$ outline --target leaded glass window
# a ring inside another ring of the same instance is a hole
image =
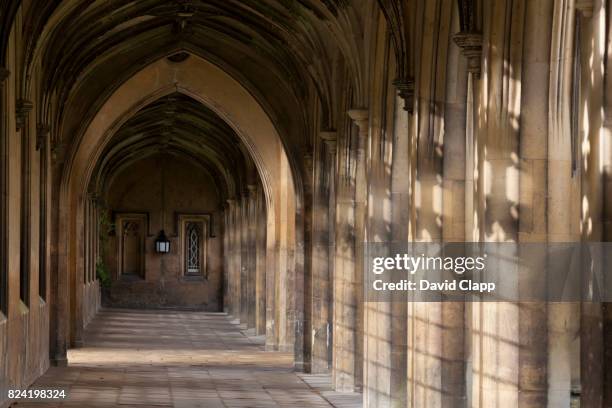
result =
[[[201,259],[200,252],[202,235],[200,223],[194,222],[187,222],[186,229],[185,228],[186,234],[185,240],[186,244],[186,273],[192,275],[201,273]]]

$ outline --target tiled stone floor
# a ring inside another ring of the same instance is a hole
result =
[[[344,394],[333,392],[329,386],[330,377],[293,373],[291,354],[264,351],[262,338],[248,336],[224,314],[195,312],[127,310],[103,310],[88,327],[83,348],[69,350],[69,366],[65,368],[53,367],[31,387],[34,388],[65,388],[68,394],[66,400],[49,402],[16,402],[12,406],[16,408],[33,407],[122,407],[154,408],[159,407],[193,408],[242,407],[361,407],[361,394]]]

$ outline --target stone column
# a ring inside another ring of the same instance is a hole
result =
[[[248,190],[247,218],[246,221],[248,225],[247,238],[247,265],[248,269],[247,292],[247,328],[255,330],[256,324],[256,247],[257,217],[256,209],[257,201],[257,185],[251,184],[247,186]]]
[[[467,106],[468,97],[467,92],[470,86],[469,77],[478,78],[480,74],[481,58],[481,34],[458,32],[453,38],[459,47],[449,46],[447,57],[446,88],[444,110],[444,133],[442,173],[442,239],[443,243],[470,241],[466,236],[466,196],[471,196],[472,190],[466,188],[466,177],[468,165],[468,128],[466,118],[472,112]],[[444,408],[467,407],[466,370],[467,333],[466,326],[466,303],[445,301],[442,305],[442,362],[441,366],[442,402]],[[453,19],[450,33],[461,31],[459,19]]]
[[[256,335],[266,335],[266,235],[267,219],[265,198],[262,188],[258,187],[256,193],[256,283]]]
[[[363,385],[364,327],[364,319],[363,286],[365,266],[364,261],[364,245],[366,241],[366,213],[368,197],[367,162],[367,157],[369,134],[369,111],[365,109],[354,109],[349,111],[349,115],[358,128],[357,150],[355,156],[355,190],[354,194],[355,200],[354,213],[355,267],[354,276],[355,282],[354,286],[356,302],[356,332],[355,357],[356,365],[355,380],[357,390],[361,390]]]
[[[409,243],[410,216],[412,210],[410,189],[411,183],[410,133],[410,125],[414,116],[412,109],[406,110],[400,110],[401,101],[396,99],[395,124],[392,149],[393,153],[391,172],[391,226],[390,230],[391,242],[396,243]],[[390,328],[391,348],[389,357],[391,375],[389,387],[392,406],[408,407],[407,395],[408,389],[408,318],[407,314],[408,308],[405,301],[399,301],[391,304],[392,319]],[[405,105],[409,107],[413,106],[414,81],[410,81],[398,88],[400,97],[405,100]],[[413,93],[407,93],[410,89]]]
[[[241,286],[240,275],[240,231],[238,222],[240,206],[238,201],[234,199],[228,200],[229,208],[230,230],[229,236],[230,250],[229,256],[230,272],[228,277],[229,281],[228,285],[230,289],[231,297],[231,303],[230,310],[231,316],[238,320],[240,316],[240,290]]]
[[[64,267],[66,254],[65,255],[66,246],[60,242],[60,226],[62,215],[62,210],[59,205],[60,200],[61,182],[62,171],[65,157],[65,145],[54,143],[52,147],[51,180],[51,191],[50,198],[52,219],[50,237],[51,266],[50,270],[51,282],[51,314],[50,318],[51,326],[51,342],[50,347],[52,358],[52,363],[57,366],[67,366],[67,353],[69,334],[69,307],[70,303],[69,282],[69,277]]]
[[[223,208],[224,223],[223,234],[223,269],[224,267],[223,276],[223,311],[226,313],[231,314],[231,304],[232,300],[231,296],[232,294],[230,286],[234,282],[230,279],[231,267],[231,262],[230,258],[231,254],[231,233],[232,229],[231,222],[231,211],[230,200],[227,200]]]
[[[331,312],[330,307],[331,297],[330,248],[329,244],[330,240],[329,232],[331,223],[328,210],[330,202],[330,187],[331,181],[335,175],[334,158],[335,152],[336,132],[320,132],[321,144],[318,150],[314,180],[314,192],[312,216],[313,220],[312,231],[312,249],[311,253],[312,271],[311,281],[312,291],[312,322],[310,335],[312,344],[311,365],[311,373],[324,373],[329,371],[329,359],[331,344],[330,340],[331,324]]]
[[[328,260],[329,282],[329,289],[330,293],[328,301],[329,318],[328,329],[328,353],[327,358],[329,370],[331,370],[333,364],[334,324],[334,293],[335,271],[336,237],[336,189],[338,169],[337,160],[337,133],[335,139],[326,142],[327,147],[330,157],[328,177],[329,177],[329,192],[327,209],[329,228],[328,234],[329,244]]]
[[[603,189],[604,202],[603,225],[603,241],[608,242],[612,241],[612,206],[609,204],[612,197],[612,106],[609,98],[605,98],[605,114],[603,135],[604,139],[603,144]],[[612,406],[612,302],[607,302],[603,304],[603,326],[604,372],[603,387],[604,391],[603,400],[603,406]],[[606,53],[607,58],[606,65],[606,76],[604,93],[607,95],[612,95],[612,84],[610,80],[611,72],[612,55]],[[612,10],[606,6],[607,16],[607,35],[608,39],[612,33],[612,25],[609,23],[612,16]],[[612,280],[608,274],[605,284],[608,289],[608,295],[610,295],[612,288]]]
[[[5,271],[8,269],[7,260],[7,251],[6,230],[8,223],[8,217],[7,210],[3,204],[0,214],[0,273],[2,273],[1,279],[2,279],[0,288],[5,288],[0,290],[5,290],[2,294],[2,304],[0,304],[0,309],[5,312],[8,308],[8,275]],[[7,165],[8,161],[7,153],[5,149],[5,145],[7,138],[5,134],[7,127],[5,122],[6,108],[4,101],[5,97],[5,88],[4,84],[6,80],[10,75],[10,71],[0,66],[0,143],[2,143],[0,150],[0,166],[2,166],[0,173],[2,177],[6,177],[5,169]],[[5,188],[5,179],[0,180],[0,188]],[[0,191],[2,195],[2,200],[4,200],[5,191]]]
[[[240,248],[240,311],[239,315],[240,323],[246,325],[248,320],[248,304],[249,282],[249,255],[248,251],[249,245],[248,240],[249,222],[248,218],[249,200],[248,191],[244,191],[239,203],[238,216],[238,221]]]
[[[350,143],[348,156],[340,159],[336,214],[336,243],[334,287],[334,323],[333,380],[337,391],[352,391],[361,389],[363,366],[362,290],[363,270],[363,261],[360,257],[364,235],[364,221],[366,198],[365,159],[365,147],[368,131],[368,111],[363,109],[349,110],[349,116],[357,126],[357,140],[347,134],[347,143]]]
[[[524,43],[522,63],[521,128],[519,148],[520,163],[518,240],[522,243],[545,243],[549,241],[547,223],[551,221],[547,215],[548,155],[548,137],[550,117],[548,109],[537,109],[548,105],[553,4],[552,0],[543,0],[536,2],[526,2],[524,38],[529,39]],[[519,402],[519,407],[531,407],[552,406],[548,400],[548,377],[547,373],[548,361],[548,306],[546,302],[519,302]],[[522,275],[519,284],[519,289],[523,294],[542,286],[538,274],[531,271]]]
[[[483,56],[487,55],[487,78],[479,81],[479,94],[476,109],[478,116],[487,118],[479,122],[475,137],[477,164],[477,197],[475,208],[479,222],[478,228],[479,240],[489,242],[502,242],[508,251],[519,240],[518,231],[520,179],[519,142],[521,118],[521,95],[524,12],[519,13],[509,12],[508,6],[524,7],[524,2],[499,1],[486,3],[486,13],[489,17],[483,36]],[[472,328],[471,338],[473,358],[472,371],[472,405],[481,408],[492,406],[512,408],[519,406],[520,338],[520,306],[515,302],[473,302],[471,322]],[[501,269],[495,263],[504,261],[488,258],[487,271],[492,274]],[[507,282],[518,293],[519,282],[517,277],[513,282]],[[495,28],[505,24],[507,28],[501,31]]]
[[[316,175],[320,160],[319,151],[312,152],[313,146],[306,146],[303,156],[303,175],[302,179],[303,191],[303,234],[303,253],[296,253],[296,281],[303,281],[303,288],[296,287],[295,294],[296,304],[303,304],[303,311],[297,310],[298,319],[295,329],[296,343],[294,349],[294,365],[297,371],[310,372],[312,363],[314,319],[316,319],[313,298],[319,289],[314,280],[314,270],[316,261],[312,258],[316,237],[315,217],[317,216],[315,199],[317,184]],[[303,271],[303,277],[299,277],[298,271]],[[302,322],[298,321],[302,314]],[[301,263],[303,268],[297,267]]]
[[[605,31],[606,17],[604,12],[608,5],[603,2],[585,0],[576,2],[575,18],[579,24],[574,24],[578,34],[575,38],[580,48],[579,59],[579,78],[580,130],[577,138],[580,167],[578,171],[580,182],[581,232],[583,242],[600,242],[604,236],[602,226],[605,199],[603,195],[602,168],[604,158],[602,132],[603,121],[602,106],[603,101],[608,98],[601,84],[605,84],[604,61],[609,45],[608,40],[601,34]],[[580,405],[586,407],[603,407],[604,381],[606,370],[604,364],[604,311],[600,302],[585,301],[581,304],[580,337]],[[590,275],[586,273],[583,276],[585,288],[593,282],[595,274],[602,274],[602,267],[609,273],[609,266],[595,262]]]

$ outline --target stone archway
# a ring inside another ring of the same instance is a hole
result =
[[[77,135],[67,151],[61,182],[58,220],[59,234],[57,258],[58,287],[69,292],[58,295],[56,358],[61,364],[70,345],[78,343],[83,326],[83,297],[79,283],[83,265],[79,242],[84,227],[82,214],[88,185],[96,163],[114,132],[139,109],[152,101],[174,92],[183,93],[201,102],[225,120],[235,131],[248,150],[262,180],[267,210],[266,243],[266,280],[274,283],[274,288],[267,289],[266,338],[271,347],[292,351],[294,339],[293,327],[296,314],[291,310],[302,306],[292,300],[298,280],[294,279],[296,251],[303,247],[297,241],[301,235],[295,233],[299,195],[294,187],[301,184],[295,173],[291,171],[288,158],[274,124],[256,99],[237,81],[218,67],[199,57],[193,55],[179,65],[164,58],[156,61],[139,71],[118,87],[104,103],[82,134]]]

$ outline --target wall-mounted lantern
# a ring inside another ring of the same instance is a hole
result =
[[[166,236],[164,230],[161,230],[155,242],[156,252],[159,253],[168,253],[170,250],[170,242]]]

